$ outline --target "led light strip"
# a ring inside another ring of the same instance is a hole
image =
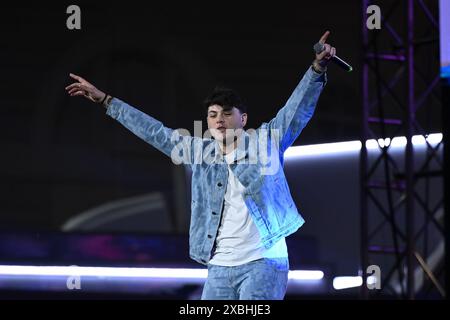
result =
[[[360,141],[349,141],[345,142],[329,143],[291,147],[286,150],[284,155],[286,159],[299,156],[316,155],[331,155],[346,152],[351,152],[360,151],[362,145]],[[391,142],[390,138],[374,140],[376,139],[366,140],[366,146],[368,150],[376,150],[386,145],[390,145],[390,148],[404,148],[407,142],[406,137],[402,136],[403,137],[394,137]],[[441,142],[443,137],[442,133],[437,133],[433,134],[429,134],[426,140],[433,146],[434,146]],[[417,135],[412,137],[413,146],[418,147],[422,147],[426,145],[425,137],[421,135]]]
[[[161,278],[184,279],[206,279],[207,275],[207,269],[183,268],[133,268],[111,267],[89,267],[67,266],[29,266],[7,265],[0,265],[0,276],[70,276],[103,277],[121,277],[144,278]],[[317,270],[294,270],[289,272],[289,279],[298,280],[321,280],[325,274],[321,271]]]
[[[351,288],[358,287],[362,285],[363,281],[361,276],[343,276],[341,277],[335,277],[333,280],[333,288],[337,290],[339,290]],[[370,284],[375,284],[376,280],[377,279],[373,276],[369,276],[368,278],[367,276],[367,283]]]

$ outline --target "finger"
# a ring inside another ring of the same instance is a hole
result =
[[[317,60],[321,60],[325,58],[325,57],[328,53],[326,51],[322,51],[318,56],[317,54]]]
[[[331,50],[330,54],[332,58],[333,57],[336,55],[336,48],[332,47]]]
[[[87,92],[91,92],[90,88],[86,85],[84,84],[79,83],[77,87],[80,89],[78,90],[82,90]]]
[[[67,90],[69,90],[75,87],[77,87],[81,84],[79,83],[74,83],[64,88]]]
[[[77,90],[81,90],[80,91],[89,93],[91,91],[86,86],[79,83],[71,89],[70,89],[69,93],[71,90],[72,92]]]
[[[331,52],[331,46],[327,44],[324,45],[324,50],[319,54],[317,58],[320,60],[321,59],[323,59],[329,56]]]
[[[70,94],[77,91],[84,91],[79,89],[81,88],[76,87],[74,88],[73,88],[67,92]]]
[[[71,73],[68,75],[74,79],[80,82],[81,83],[88,84],[90,83],[83,78],[77,75]]]
[[[71,73],[69,73],[69,76],[72,78],[81,82],[81,80],[82,80],[84,79],[79,76]]]
[[[326,41],[330,33],[331,32],[327,30],[322,36],[319,41],[319,43],[324,44],[325,44]]]
[[[70,96],[80,96],[80,95],[84,96],[84,92],[80,90],[81,91],[77,91],[75,92],[70,94]]]

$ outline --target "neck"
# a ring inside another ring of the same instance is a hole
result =
[[[237,145],[237,141],[234,141],[234,142],[227,145],[228,144],[223,143],[219,144],[220,147],[223,154],[225,155],[231,152],[236,149]]]
[[[238,145],[238,143],[243,135],[241,132],[231,143],[226,143],[229,141],[223,140],[221,144],[220,142],[219,145],[223,154],[224,155],[228,154],[236,149]]]

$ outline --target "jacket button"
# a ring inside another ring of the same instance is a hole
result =
[[[218,185],[218,187],[222,187],[222,183],[220,182],[216,185]]]
[[[217,213],[213,211],[212,213],[213,215],[217,215]]]
[[[212,235],[209,235],[206,237],[211,238],[212,238]]]

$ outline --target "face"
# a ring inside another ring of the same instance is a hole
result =
[[[215,139],[219,141],[223,142],[227,144],[232,142],[236,136],[240,135],[247,121],[247,113],[241,113],[240,110],[234,107],[232,109],[224,111],[221,106],[217,104],[209,106],[208,111],[207,118],[208,128]]]

